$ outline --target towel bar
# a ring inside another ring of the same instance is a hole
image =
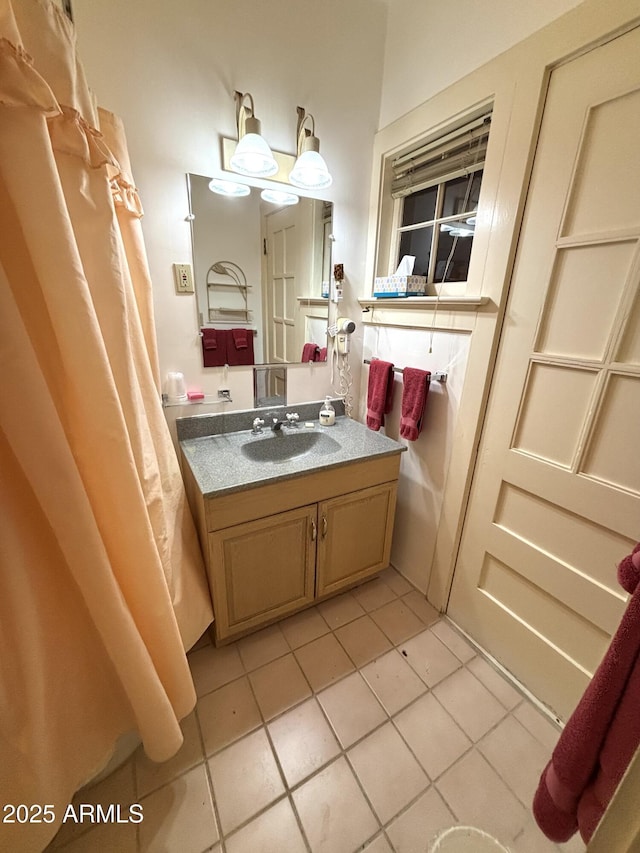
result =
[[[435,372],[430,375],[432,380],[440,382],[442,384],[446,384],[448,377],[448,372]],[[405,369],[399,368],[394,366],[393,369],[394,373],[398,373],[403,374]],[[371,364],[371,359],[364,359],[363,362],[365,364]]]

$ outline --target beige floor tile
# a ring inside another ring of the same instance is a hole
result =
[[[430,630],[426,630],[401,645],[401,650],[409,664],[424,682],[427,686],[432,687],[461,667],[461,662]]]
[[[265,720],[269,720],[281,713],[293,707],[310,696],[312,692],[293,654],[291,653],[268,664],[253,672],[249,676],[259,706]]]
[[[387,715],[361,675],[357,671],[321,692],[317,697],[330,721],[343,748],[347,748],[370,732],[387,719]]]
[[[99,851],[109,851],[109,853],[134,853],[138,850],[136,824],[120,824],[114,823],[99,825],[67,844],[62,849],[67,853],[99,853]]]
[[[217,842],[219,838],[205,766],[201,764],[167,785],[154,792],[142,801],[144,812],[144,820],[139,824],[141,853],[199,853]]]
[[[387,834],[393,846],[394,853],[425,853],[431,840],[441,831],[456,824],[456,820],[434,787],[430,787],[412,806],[396,818],[387,828]]]
[[[361,673],[388,713],[393,715],[426,691],[424,683],[414,672],[399,652],[394,649],[362,668]]]
[[[362,848],[362,853],[394,853],[393,849],[389,843],[385,835],[381,834],[363,849]]]
[[[508,845],[524,828],[528,819],[528,813],[498,775],[481,755],[474,749],[465,755],[437,781],[436,786],[447,805],[456,816],[458,822],[474,826],[495,836],[501,843]]]
[[[355,667],[334,635],[331,634],[320,638],[296,650],[295,655],[304,673],[312,688],[317,692],[352,671]]]
[[[347,592],[323,602],[318,605],[318,609],[330,628],[334,630],[363,615],[365,611],[351,594]]]
[[[181,722],[184,739],[182,747],[174,757],[162,763],[156,763],[147,758],[142,747],[138,749],[135,755],[135,768],[138,799],[161,787],[202,761],[204,757],[200,740],[200,735],[195,711]]]
[[[402,597],[403,602],[408,605],[421,620],[428,626],[438,622],[441,617],[440,613],[427,601],[425,596],[417,590],[413,590]]]
[[[241,658],[247,672],[251,671],[289,653],[290,648],[278,624],[276,624],[241,639],[236,643]]]
[[[424,624],[408,606],[400,600],[396,599],[371,613],[371,617],[395,646],[424,630]]]
[[[203,648],[189,655],[188,659],[196,690],[198,696],[202,696],[239,677],[244,674],[244,668],[235,644],[218,648],[212,645]]]
[[[279,623],[281,629],[290,647],[295,649],[316,639],[328,633],[329,627],[316,607],[313,607],[296,614]]]
[[[523,697],[507,679],[488,662],[485,659],[478,655],[467,664],[467,668],[474,674],[507,709],[512,710],[521,702]]]
[[[546,838],[533,819],[531,817],[522,832],[516,837],[510,847],[517,853],[558,853],[559,849],[565,851],[565,845],[558,846]],[[576,853],[585,851],[585,845],[581,842],[580,847],[575,848]]]
[[[476,656],[476,651],[467,640],[458,633],[444,618],[439,621],[430,628],[434,634],[464,663],[469,661]]]
[[[392,724],[388,723],[377,730],[347,752],[349,760],[381,823],[386,823],[427,787],[430,781]]]
[[[431,779],[436,779],[473,745],[469,739],[431,693],[423,696],[395,717],[395,725]]]
[[[261,815],[252,821],[236,833],[226,839],[225,844],[227,853],[306,853],[306,847],[290,803],[287,798],[283,798]]]
[[[246,676],[222,687],[198,700],[197,712],[205,748],[206,755],[210,755],[228,745],[261,725],[262,719],[247,677]]]
[[[360,667],[392,648],[392,644],[370,616],[365,615],[334,631],[335,635],[356,665]]]
[[[289,787],[293,787],[337,756],[340,751],[340,747],[315,698],[312,698],[290,711],[282,715],[268,726],[273,745]]]
[[[560,728],[553,723],[529,701],[525,701],[513,711],[514,715],[525,728],[545,746],[546,746],[550,753],[553,751],[560,735]]]
[[[435,687],[432,692],[458,724],[473,741],[477,741],[502,719],[507,713],[503,705],[465,668],[456,672]]]
[[[378,578],[372,580],[354,589],[352,593],[361,606],[368,612],[374,610],[395,599],[396,595],[391,588]]]
[[[568,842],[557,845],[557,850],[563,853],[585,853],[586,849],[586,846],[579,833],[577,832]],[[540,830],[535,826],[536,831],[540,834]]]
[[[526,807],[530,808],[542,772],[549,758],[549,751],[541,744],[512,716],[508,716],[478,743],[479,750],[499,774]]]
[[[404,595],[409,592],[414,591],[414,588],[410,582],[399,572],[394,567],[390,566],[388,568],[382,571],[379,577],[386,585],[390,587],[395,594],[399,596]]]
[[[285,791],[265,730],[261,729],[225,749],[209,760],[215,798],[220,818],[223,833],[227,834],[279,798]]]
[[[315,775],[295,791],[292,796],[310,846],[312,853],[353,853],[379,830],[379,825],[366,800],[346,760],[341,757]]]

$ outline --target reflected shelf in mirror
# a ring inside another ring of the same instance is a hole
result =
[[[225,197],[209,190],[210,177],[187,174],[197,311],[200,331],[209,328],[224,330],[241,327],[253,332],[254,364],[285,364],[302,362],[305,344],[315,344],[321,348],[326,346],[329,305],[333,210],[332,202],[300,196],[299,204],[280,207],[262,200],[259,189],[243,197]],[[242,287],[232,280],[216,273],[214,269],[221,258],[243,272]]]

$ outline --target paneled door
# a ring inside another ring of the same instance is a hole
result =
[[[296,212],[295,206],[289,206],[267,216],[267,237],[266,248],[267,260],[266,305],[265,315],[267,349],[266,356],[267,363],[293,363],[301,361],[301,349],[298,343],[296,328],[297,298],[298,234]]]
[[[512,672],[564,720],[572,712],[619,622],[627,598],[616,582],[616,565],[640,536],[640,213],[640,29],[635,29],[556,69],[551,76],[489,404],[448,609],[449,616]]]

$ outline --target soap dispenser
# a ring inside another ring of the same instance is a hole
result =
[[[334,407],[332,405],[330,396],[327,395],[319,413],[319,421],[321,425],[326,426],[334,425],[336,416]]]

